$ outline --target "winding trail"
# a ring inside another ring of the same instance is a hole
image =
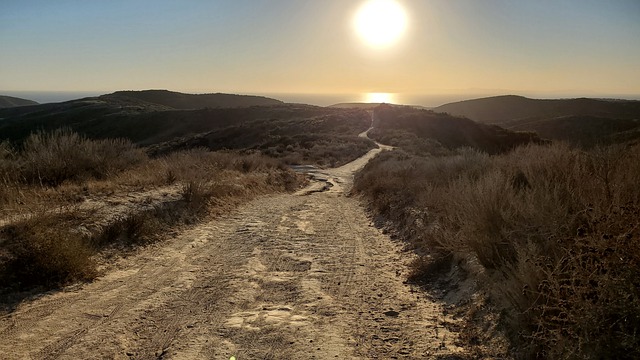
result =
[[[348,196],[354,174],[382,149],[375,149],[353,162],[339,168],[324,170],[305,168],[315,180],[310,186],[296,193],[263,197],[242,206],[231,213],[178,234],[168,241],[120,261],[115,269],[92,283],[49,294],[21,305],[12,313],[0,318],[0,359],[229,359],[232,355],[239,359],[392,359],[450,358],[465,351],[456,346],[457,335],[446,329],[456,321],[443,314],[443,305],[403,282],[410,255],[372,224],[358,198]]]

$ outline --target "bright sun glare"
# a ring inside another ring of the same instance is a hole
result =
[[[407,25],[407,19],[405,11],[401,5],[394,0],[369,0],[361,6],[356,15],[354,23],[357,33],[371,46],[379,48],[388,46],[394,43],[399,39],[406,29]]]
[[[393,94],[387,93],[368,93],[366,94],[365,95],[365,102],[368,103],[393,103],[395,102],[395,98]]]

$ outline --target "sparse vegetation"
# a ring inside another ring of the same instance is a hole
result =
[[[50,287],[68,283],[72,281],[80,281],[92,279],[97,274],[95,261],[92,257],[93,253],[88,240],[80,230],[82,225],[78,210],[68,209],[64,211],[56,210],[31,215],[26,219],[4,227],[0,231],[2,241],[0,247],[3,256],[0,257],[0,288],[23,288],[38,285]]]
[[[77,281],[90,280],[98,274],[96,257],[106,248],[125,248],[142,245],[164,238],[163,234],[173,227],[197,222],[208,214],[220,212],[257,195],[279,191],[290,191],[300,186],[301,178],[276,160],[259,155],[241,155],[230,152],[215,152],[199,149],[178,152],[154,159],[148,158],[144,152],[126,140],[89,140],[67,130],[50,133],[36,133],[28,138],[18,151],[6,143],[0,144],[0,205],[0,288],[7,290],[36,286],[53,287]],[[110,210],[110,202],[102,203],[99,198],[116,199],[130,193],[141,194],[139,200],[119,210]]]
[[[513,344],[513,354],[518,358],[636,358],[640,355],[640,190],[636,185],[640,175],[640,147],[614,146],[585,152],[561,144],[524,146],[504,155],[492,156],[470,149],[457,150],[454,155],[441,157],[417,156],[398,150],[383,154],[368,164],[356,180],[355,190],[366,196],[374,212],[384,215],[421,256],[415,263],[414,278],[427,279],[435,277],[434,270],[446,268],[452,260],[461,261],[490,297],[494,306],[501,311],[504,327]]]
[[[436,140],[431,138],[422,138],[411,132],[405,130],[391,129],[393,128],[385,129],[374,128],[367,133],[369,137],[381,143],[402,149],[404,151],[412,154],[424,156],[431,155],[440,156],[453,154],[451,150],[446,148]]]
[[[307,105],[282,104],[274,100],[237,96],[231,96],[235,101],[228,102],[228,107],[247,102],[277,105],[234,108],[207,108],[188,110],[179,110],[168,106],[183,108],[199,107],[213,99],[224,100],[228,96],[219,94],[197,96],[161,91],[143,92],[120,92],[95,98],[82,99],[60,104],[47,104],[25,108],[0,109],[0,130],[4,139],[12,142],[15,147],[40,145],[47,142],[46,136],[60,128],[67,128],[80,135],[75,135],[79,139],[105,139],[105,149],[116,149],[106,144],[116,138],[126,139],[139,146],[143,146],[152,157],[165,155],[180,150],[203,148],[211,150],[236,150],[248,154],[257,152],[290,163],[316,164],[322,166],[332,166],[341,165],[355,159],[374,147],[373,142],[356,136],[370,127],[371,117],[365,110],[325,108]],[[84,176],[73,169],[67,170],[75,176]],[[42,129],[42,133],[32,134],[33,129]],[[86,159],[85,164],[96,159]],[[94,146],[98,143],[84,143]],[[74,164],[82,164],[74,159]]]
[[[371,134],[373,139],[383,142],[391,140],[400,141],[399,145],[409,146],[404,150],[421,153],[430,148],[437,154],[463,147],[471,147],[490,154],[497,154],[509,151],[519,146],[531,143],[544,143],[535,133],[527,132],[515,132],[496,126],[477,123],[467,118],[455,117],[445,114],[436,113],[432,111],[407,107],[396,107],[388,105],[381,105],[375,109],[375,117],[374,126],[377,130]]]
[[[589,99],[588,98],[543,100],[510,95],[462,101],[443,105],[433,110],[460,116],[464,116],[479,122],[498,125],[510,130],[535,132],[545,139],[568,142],[574,145],[588,148],[628,141],[637,141],[640,137],[640,102],[631,100]]]
[[[90,179],[103,179],[142,162],[147,159],[144,151],[138,148],[129,141],[122,139],[90,140],[79,135],[67,129],[63,129],[48,133],[38,132],[31,135],[26,139],[18,156],[14,162],[16,166],[13,173],[17,180],[28,183],[55,186],[69,180],[80,181]]]
[[[338,112],[300,118],[266,119],[255,120],[232,125],[205,133],[177,139],[151,147],[151,154],[163,154],[171,151],[201,147],[213,150],[236,149],[245,152],[259,152],[264,155],[279,159],[289,164],[313,164],[332,167],[342,165],[363,155],[375,146],[369,139],[356,136],[369,128],[371,122],[369,113],[359,110],[342,110]]]
[[[338,109],[296,104],[286,104],[237,108],[208,108],[189,110],[179,110],[131,96],[119,96],[129,94],[125,93],[76,100],[64,103],[5,109],[0,109],[0,131],[2,138],[20,145],[36,129],[49,133],[61,128],[66,128],[91,139],[105,139],[124,138],[140,146],[151,147],[154,154],[165,154],[178,149],[205,147],[216,150],[227,149],[258,149],[267,144],[278,145],[279,138],[299,136],[311,136],[305,140],[320,140],[329,144],[333,139],[342,140],[355,137],[370,126],[370,116],[365,110]],[[180,94],[167,92],[168,98],[158,102],[166,105],[168,101],[180,103],[183,99]]]

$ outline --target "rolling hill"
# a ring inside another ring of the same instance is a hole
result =
[[[0,109],[0,128],[1,140],[19,142],[34,131],[41,130],[48,131],[60,128],[67,128],[92,138],[111,138],[118,137],[127,138],[140,145],[145,146],[164,142],[179,137],[202,133],[259,119],[271,119],[280,120],[284,119],[307,118],[323,115],[345,113],[353,110],[334,109],[305,105],[295,105],[283,104],[268,106],[257,106],[238,108],[213,108],[189,110],[179,110],[166,106],[126,97],[101,96],[96,98],[88,98],[59,103]]]
[[[520,145],[532,142],[539,143],[543,142],[535,133],[527,132],[517,132],[505,129],[499,126],[479,123],[469,119],[436,112],[408,107],[395,107],[387,105],[381,105],[375,109],[375,116],[374,125],[375,131],[373,135],[377,140],[390,145],[402,147],[403,142],[408,139],[411,143],[410,147],[414,148],[425,140],[448,149],[453,149],[463,147],[472,147],[491,154],[501,153],[512,149]]]
[[[100,99],[107,99],[134,100],[166,106],[175,109],[226,108],[233,108],[255,106],[280,105],[282,101],[261,96],[241,95],[217,93],[213,94],[188,94],[163,90],[146,90],[142,91],[120,91],[110,94],[101,96]]]
[[[0,108],[9,108],[22,106],[33,105],[39,104],[37,102],[30,100],[2,95],[0,95]]]
[[[508,129],[522,131],[534,131],[544,138],[567,141],[575,144],[589,147],[598,144],[605,144],[632,140],[640,138],[640,101],[622,100],[587,99],[588,98],[548,100],[531,99],[519,96],[508,95],[463,101],[442,105],[433,110],[437,112],[466,117],[482,123],[495,124]]]
[[[549,139],[562,140],[574,144],[578,144],[589,147],[594,145],[620,143],[640,139],[640,120],[636,119],[624,119],[608,118],[584,115],[578,115],[576,116],[562,116],[544,119],[515,122],[503,125],[511,130],[518,131],[532,131],[538,133],[541,137]]]
[[[532,99],[520,96],[509,95],[462,101],[446,104],[432,110],[459,116],[464,116],[483,123],[506,124],[529,119],[584,115],[605,118],[628,119],[636,119],[640,117],[640,101],[592,99],[585,98],[569,99]]]
[[[62,128],[66,128],[92,139],[125,138],[147,149],[151,155],[163,155],[174,151],[203,147],[213,150],[229,150],[255,151],[293,163],[312,163],[320,165],[330,165],[341,164],[361,155],[375,146],[370,140],[359,138],[358,134],[367,129],[372,121],[370,116],[365,110],[328,108],[308,105],[279,103],[275,105],[243,107],[211,108],[183,110],[130,97],[106,95],[94,98],[88,98],[59,103],[0,109],[0,142],[7,140],[18,145],[34,131],[51,131]]]

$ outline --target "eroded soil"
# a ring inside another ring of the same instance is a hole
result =
[[[3,359],[88,359],[92,358],[141,359],[251,359],[341,359],[446,358],[465,352],[456,346],[457,334],[448,329],[457,321],[443,314],[443,306],[403,282],[410,255],[402,251],[402,246],[374,227],[357,198],[348,196],[354,173],[381,150],[377,149],[350,164],[331,170],[304,169],[316,180],[309,187],[296,193],[262,197],[240,207],[231,213],[182,232],[166,242],[119,261],[111,271],[92,283],[49,294],[21,304],[12,313],[0,318],[0,354]]]

